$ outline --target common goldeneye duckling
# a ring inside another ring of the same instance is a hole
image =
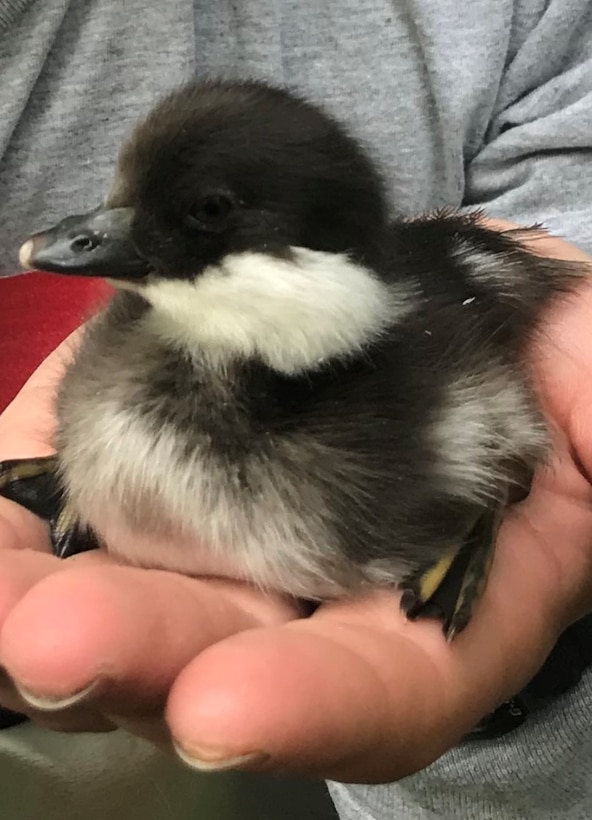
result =
[[[87,215],[70,217],[26,242],[21,251],[22,266],[58,273],[107,277],[118,289],[111,303],[91,321],[59,389],[56,458],[3,463],[0,491],[52,519],[58,552],[66,553],[96,543],[130,563],[191,574],[235,577],[301,598],[319,600],[350,595],[372,584],[402,588],[402,608],[410,617],[439,614],[448,639],[465,627],[485,584],[500,520],[509,504],[527,494],[533,470],[547,453],[547,433],[522,359],[543,308],[577,282],[581,274],[572,265],[536,257],[519,243],[527,233],[490,231],[479,216],[444,213],[412,221],[390,222],[381,176],[360,145],[322,110],[283,90],[257,82],[193,82],[164,98],[132,134],[121,153],[113,186],[103,206]]]

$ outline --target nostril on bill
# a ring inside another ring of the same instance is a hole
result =
[[[70,248],[75,253],[80,253],[92,251],[94,249],[100,244],[99,239],[90,235],[79,235],[71,241]]]

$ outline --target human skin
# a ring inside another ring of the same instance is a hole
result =
[[[382,589],[355,600],[326,603],[305,619],[295,604],[230,581],[188,578],[176,574],[121,565],[104,552],[85,553],[63,562],[50,554],[45,526],[19,506],[0,498],[0,665],[6,670],[0,684],[0,704],[25,712],[41,725],[64,731],[100,731],[119,726],[177,750],[190,765],[205,769],[242,768],[291,771],[350,782],[390,782],[422,769],[457,742],[484,714],[522,688],[540,666],[563,629],[592,608],[592,286],[588,283],[550,310],[530,353],[534,377],[553,433],[554,455],[537,476],[529,498],[509,512],[502,526],[489,583],[469,628],[448,645],[437,622],[408,623],[399,612],[397,594]],[[69,339],[46,361],[0,418],[0,459],[51,453],[52,396],[76,338]],[[541,237],[530,244],[537,254],[590,263],[589,256],[557,238]]]

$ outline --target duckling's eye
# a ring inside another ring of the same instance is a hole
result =
[[[214,229],[219,228],[229,215],[234,207],[231,198],[223,194],[212,194],[204,197],[191,208],[185,215],[185,223],[187,227],[201,229]]]

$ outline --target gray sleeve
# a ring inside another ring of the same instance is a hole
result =
[[[346,785],[330,782],[329,787],[341,820],[590,820],[592,816],[592,779],[590,761],[592,754],[592,726],[588,717],[592,703],[592,670],[585,673],[577,687],[528,719],[524,725],[496,740],[471,742],[455,747],[425,770],[393,784],[377,785]]]
[[[592,253],[592,4],[586,0],[551,0],[540,17],[507,65],[484,144],[466,166],[465,205],[484,207],[489,214],[514,220],[523,224],[543,222],[554,232]]]

